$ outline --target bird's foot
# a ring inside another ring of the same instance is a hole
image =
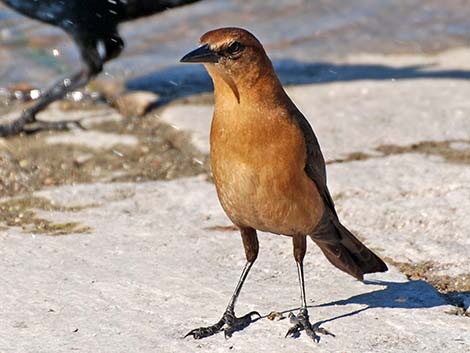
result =
[[[290,321],[293,325],[288,331],[285,337],[297,337],[300,335],[300,331],[304,330],[308,336],[314,340],[315,342],[319,342],[321,337],[316,334],[319,333],[325,335],[330,335],[335,337],[335,335],[323,328],[317,327],[310,323],[309,318],[308,311],[305,309],[301,309],[297,316],[290,312],[289,317]]]
[[[82,130],[86,130],[86,128],[82,125],[80,120],[71,120],[53,121],[49,121],[37,120],[33,125],[25,127],[24,131],[29,134],[34,133],[41,131],[67,131],[72,127],[76,127]]]
[[[223,330],[226,339],[232,336],[233,332],[238,331],[246,327],[250,324],[256,320],[251,319],[253,315],[258,316],[257,321],[261,316],[257,311],[253,311],[241,317],[236,317],[234,311],[229,308],[224,314],[219,322],[211,326],[206,327],[202,327],[194,329],[185,335],[185,337],[191,336],[195,339],[200,339],[211,336]]]

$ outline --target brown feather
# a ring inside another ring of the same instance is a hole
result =
[[[205,67],[214,81],[215,108],[211,131],[211,161],[215,184],[220,202],[228,216],[237,226],[296,237],[310,235],[332,264],[343,271],[361,280],[364,273],[383,271],[387,269],[383,262],[340,224],[327,185],[325,163],[318,141],[310,125],[285,92],[260,42],[249,32],[236,28],[224,28],[206,33],[201,39],[201,44],[214,52],[218,57],[217,62],[205,62]],[[236,40],[243,48],[243,53],[235,57],[226,54],[226,49]]]
[[[387,271],[387,266],[381,259],[363,244],[345,227],[339,221],[335,214],[328,210],[324,214],[319,224],[315,230],[310,236],[312,239],[320,248],[329,261],[336,267],[362,281],[365,273],[382,272]]]

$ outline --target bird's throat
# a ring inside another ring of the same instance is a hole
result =
[[[218,68],[211,64],[210,67],[206,67],[213,81],[216,96],[220,94],[224,95],[226,99],[231,97],[235,99],[238,104],[240,103],[240,94],[237,86],[235,82],[231,76],[224,71]]]

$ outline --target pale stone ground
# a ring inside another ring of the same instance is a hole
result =
[[[196,177],[168,182],[80,185],[54,188],[36,193],[64,205],[94,205],[77,212],[41,212],[42,216],[57,222],[76,221],[92,228],[90,233],[54,237],[23,233],[14,227],[1,232],[0,266],[2,277],[0,336],[0,352],[266,352],[470,352],[469,317],[447,314],[453,308],[428,283],[409,280],[392,265],[388,273],[369,275],[365,285],[333,268],[314,245],[310,246],[306,259],[306,281],[312,319],[336,334],[336,338],[326,336],[316,345],[303,334],[297,339],[284,339],[290,322],[261,319],[226,341],[221,334],[198,342],[182,336],[190,329],[219,320],[245,261],[237,232],[209,230],[213,226],[230,225],[217,201],[213,185]],[[329,184],[343,222],[381,255],[402,262],[432,261],[442,265],[441,273],[453,276],[470,273],[469,243],[470,213],[470,165],[445,159],[440,153],[425,154],[420,148],[402,153],[381,152],[375,149],[386,144],[405,147],[427,141],[448,143],[451,151],[470,150],[470,83],[465,80],[448,78],[341,82],[289,87],[288,92],[313,125],[328,161]],[[263,314],[294,309],[299,303],[296,271],[289,238],[261,234],[261,253],[241,295],[237,313],[256,310]],[[207,152],[211,106],[171,105],[161,115],[162,119],[181,129],[191,131],[194,145]],[[470,50],[459,50],[431,57],[407,56],[363,56],[346,58],[345,62],[397,65],[435,63],[431,70],[470,70]],[[356,152],[368,153],[364,160],[356,160],[350,154]]]

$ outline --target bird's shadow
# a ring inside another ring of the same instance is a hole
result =
[[[277,73],[284,85],[315,84],[322,84],[336,82],[347,82],[359,80],[399,80],[422,79],[470,79],[470,71],[462,70],[446,70],[436,69],[434,64],[399,66],[390,66],[379,64],[337,64],[326,62],[304,62],[291,59],[282,59],[273,61]],[[163,97],[159,105],[165,104],[173,100],[196,94],[212,92],[212,83],[202,65],[178,64],[138,77],[129,80],[126,87],[130,90],[145,90],[157,93]]]
[[[321,326],[326,323],[359,314],[364,311],[375,308],[408,309],[412,309],[431,308],[448,304],[445,298],[440,294],[436,290],[433,286],[426,282],[421,280],[413,280],[405,282],[373,281],[363,281],[367,285],[377,285],[384,286],[384,288],[353,296],[349,298],[316,305],[309,306],[310,309],[325,307],[354,304],[364,305],[364,307],[336,316],[313,323],[313,327],[321,332]],[[278,312],[284,315],[298,310],[301,308],[292,308],[279,311]],[[254,322],[268,317],[270,315],[265,315],[260,318],[252,321]],[[294,339],[300,335],[295,335]]]
[[[347,299],[316,305],[313,307],[320,307],[340,305],[357,304],[365,305],[369,308],[396,308],[407,309],[430,308],[447,304],[445,298],[430,284],[421,280],[414,280],[403,282],[394,282],[374,280],[367,280],[363,282],[367,285],[375,285],[384,286],[385,288],[365,293],[351,297]]]

